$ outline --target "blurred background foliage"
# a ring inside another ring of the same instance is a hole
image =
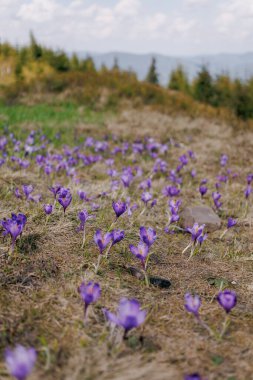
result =
[[[113,67],[108,69],[104,64],[97,70],[92,59],[89,55],[85,59],[81,59],[75,54],[70,56],[62,50],[55,50],[42,46],[31,32],[29,46],[15,47],[6,42],[0,43],[0,100],[2,104],[9,105],[18,103],[30,105],[43,102],[48,103],[58,101],[85,105],[95,110],[108,109],[118,109],[125,101],[130,100],[133,106],[149,105],[163,112],[170,113],[181,111],[192,117],[203,115],[213,117],[218,116],[231,120],[252,122],[253,116],[253,77],[246,81],[231,79],[226,73],[212,78],[207,66],[202,66],[194,80],[190,81],[182,66],[177,67],[171,74],[166,88],[159,85],[159,76],[157,72],[155,58],[153,58],[145,81],[139,81],[135,73],[130,70],[126,71],[120,70],[117,60],[115,60]]]

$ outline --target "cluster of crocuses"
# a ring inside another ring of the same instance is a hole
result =
[[[10,219],[4,219],[0,222],[3,228],[3,236],[7,236],[10,235],[11,239],[11,251],[13,252],[16,241],[18,237],[22,235],[23,230],[26,224],[27,220],[26,216],[22,213],[16,214],[13,213]]]
[[[219,292],[216,298],[220,306],[224,309],[226,313],[226,317],[224,322],[220,331],[216,331],[213,329],[202,320],[200,316],[199,311],[201,304],[201,298],[197,295],[192,295],[188,293],[185,296],[185,308],[188,312],[193,314],[197,321],[203,327],[213,336],[218,339],[222,339],[227,330],[230,322],[229,315],[232,309],[236,306],[237,300],[237,296],[235,292],[230,290],[225,290]]]
[[[135,257],[141,261],[142,268],[146,273],[148,261],[150,253],[150,249],[157,237],[156,232],[153,228],[146,228],[142,226],[141,228],[140,226],[140,241],[137,246],[130,244],[129,247],[130,250]]]
[[[122,298],[119,303],[118,310],[117,314],[112,314],[108,309],[103,309],[106,319],[111,323],[120,327],[124,329],[124,337],[126,337],[128,332],[134,328],[138,327],[145,321],[146,315],[146,311],[141,309],[139,302],[135,299]],[[84,304],[84,317],[86,322],[87,316],[87,312],[90,305],[95,302],[100,298],[101,294],[101,289],[99,284],[91,281],[87,283],[84,282],[79,286],[78,291]]]

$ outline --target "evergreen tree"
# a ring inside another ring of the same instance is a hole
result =
[[[40,59],[42,57],[43,51],[42,47],[38,44],[35,38],[35,37],[31,31],[30,33],[30,49],[32,58],[36,60]]]
[[[112,69],[114,71],[119,71],[119,69],[118,60],[116,56],[114,59],[114,63]]]
[[[253,117],[253,108],[252,99],[250,95],[249,89],[249,85],[243,84],[239,79],[235,81],[235,87],[234,98],[233,107],[237,116],[245,120]]]
[[[207,103],[212,104],[214,93],[213,81],[211,75],[208,70],[206,66],[202,66],[202,67],[197,76],[194,82],[193,89],[194,97],[199,101]]]
[[[156,67],[156,61],[155,57],[153,57],[151,63],[148,73],[146,77],[146,81],[150,83],[157,84],[159,83],[158,75]]]
[[[189,93],[190,89],[190,87],[187,75],[182,66],[180,64],[176,69],[171,72],[168,88],[177,91],[181,91],[185,93]]]

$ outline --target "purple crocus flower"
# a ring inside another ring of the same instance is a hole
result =
[[[22,195],[19,189],[20,188],[16,188],[14,192],[14,193],[16,197],[16,198],[21,199],[22,197]]]
[[[127,204],[124,202],[120,201],[114,202],[113,200],[112,205],[112,206],[116,215],[116,218],[118,218],[123,214],[124,214],[127,209]]]
[[[77,193],[80,199],[80,200],[85,201],[87,201],[88,203],[89,199],[87,196],[87,193],[81,190],[78,190]]]
[[[146,260],[148,256],[149,251],[149,247],[142,241],[140,242],[139,243],[137,247],[136,247],[131,244],[129,246],[130,251],[140,260],[141,260],[142,266],[145,271],[146,269]]]
[[[21,213],[17,215],[13,213],[11,219],[5,219],[1,221],[2,226],[4,229],[3,235],[5,236],[9,234],[11,235],[12,241],[12,249],[13,251],[14,247],[17,237],[22,234],[24,228],[27,220],[26,216]]]
[[[248,185],[244,192],[246,200],[247,199],[248,199],[250,195],[252,192],[252,187],[249,185]]]
[[[226,166],[226,165],[228,161],[228,156],[224,154],[223,154],[220,159],[220,165],[222,166]]]
[[[156,231],[154,229],[150,228],[146,229],[147,228],[143,227],[144,226],[140,227],[140,237],[143,242],[149,247],[154,243],[157,237],[156,235]]]
[[[100,254],[102,254],[105,249],[112,239],[112,233],[110,233],[108,232],[103,235],[101,229],[98,229],[95,234],[94,236],[94,240],[100,251]]]
[[[226,312],[228,314],[236,305],[237,301],[237,297],[235,291],[225,290],[218,293],[217,300]]]
[[[238,222],[234,219],[230,217],[228,218],[227,227],[228,229],[236,225],[237,223]]]
[[[107,320],[108,320],[114,324],[123,328],[125,332],[123,337],[126,337],[127,333],[134,328],[136,328],[141,325],[145,321],[146,315],[146,311],[140,309],[140,305],[138,301],[134,299],[129,300],[125,298],[122,298],[119,304],[118,311],[116,315],[112,313],[106,309],[104,309],[104,313]]]
[[[216,207],[218,210],[222,205],[223,204],[219,201],[221,197],[221,194],[218,192],[213,192],[212,195],[213,200]]]
[[[56,185],[49,188],[49,190],[53,193],[55,200],[58,194],[59,194],[61,190],[61,186],[60,185]]]
[[[44,204],[44,206],[43,207],[46,214],[46,215],[50,215],[52,213],[53,209],[53,205],[49,204]]]
[[[206,186],[202,185],[199,186],[199,191],[201,195],[202,198],[206,193],[207,193],[208,189]]]
[[[198,373],[194,373],[192,374],[186,375],[184,378],[184,380],[202,380],[202,378]]]
[[[86,284],[84,282],[79,286],[78,291],[84,303],[84,312],[86,318],[88,306],[92,303],[96,302],[99,298],[101,295],[101,289],[99,284],[91,281]]]
[[[123,174],[121,177],[121,180],[125,188],[128,188],[129,187],[131,182],[133,178],[132,174],[128,173],[125,173],[127,174]]]
[[[178,221],[180,218],[181,217],[177,214],[172,214],[169,221],[169,224],[172,224],[178,222]]]
[[[65,214],[67,208],[70,204],[72,200],[72,196],[69,189],[63,188],[62,187],[59,193],[58,201],[61,205],[63,207],[64,213]]]
[[[22,187],[24,194],[27,200],[28,199],[29,199],[30,194],[32,193],[34,189],[33,185],[23,185]]]
[[[13,350],[6,349],[5,354],[5,362],[8,370],[11,375],[18,380],[26,380],[32,371],[36,361],[37,356],[34,348],[26,348],[18,344]]]
[[[85,225],[87,220],[91,218],[91,215],[89,215],[87,210],[84,209],[84,210],[78,213],[78,217],[80,221],[80,225],[78,231],[84,231]]]
[[[201,300],[199,296],[197,295],[194,296],[188,293],[186,294],[185,295],[185,308],[188,312],[194,314],[198,319],[199,313],[199,309],[201,305]]]
[[[163,190],[163,192],[162,190],[163,195],[170,197],[177,196],[180,194],[180,189],[174,186],[166,186]]]
[[[111,234],[112,234],[112,246],[118,243],[122,240],[123,240],[125,236],[125,232],[122,230],[113,230]]]
[[[145,204],[147,207],[148,202],[152,200],[152,194],[151,194],[148,192],[143,192],[141,196],[141,199]]]
[[[202,235],[205,225],[198,226],[200,225],[198,223],[194,223],[193,227],[192,228],[188,228],[185,230],[191,234],[191,239],[192,237],[193,242],[196,242],[198,238]]]

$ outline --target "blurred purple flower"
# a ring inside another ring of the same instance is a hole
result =
[[[26,380],[32,371],[36,361],[37,357],[36,352],[34,348],[26,348],[18,344],[13,350],[6,349],[5,354],[5,362],[8,370],[10,374],[18,380]]]
[[[202,198],[206,193],[207,193],[208,189],[206,186],[202,185],[199,186],[199,191],[201,195]]]
[[[125,232],[122,230],[113,230],[111,234],[112,234],[112,245],[114,245],[118,243],[122,240],[123,240],[125,236]]]
[[[63,188],[61,188],[59,194],[58,201],[63,208],[65,214],[67,208],[70,204],[72,200],[72,196],[69,189]]]
[[[154,229],[150,228],[146,229],[147,228],[143,227],[144,226],[140,227],[140,237],[143,242],[149,247],[154,243],[157,237],[156,232]]]
[[[236,305],[237,301],[237,297],[235,291],[225,290],[218,293],[217,300],[226,312],[228,314]]]
[[[112,239],[112,233],[110,233],[108,232],[103,235],[101,229],[98,229],[95,234],[94,236],[94,240],[100,251],[100,254],[103,254],[103,252]]]
[[[44,212],[48,215],[50,215],[52,213],[53,209],[53,205],[49,204],[44,204],[43,206]]]
[[[148,202],[152,200],[152,194],[151,194],[148,192],[143,192],[141,196],[141,200],[145,203],[146,207],[148,204]]]
[[[114,202],[113,200],[112,205],[112,206],[116,215],[116,218],[118,218],[123,214],[124,214],[127,209],[127,204],[124,202],[120,201]]]
[[[2,226],[4,229],[3,235],[5,236],[9,234],[10,234],[12,239],[12,251],[13,251],[16,240],[18,236],[22,234],[24,228],[27,221],[27,219],[25,215],[21,213],[17,215],[13,213],[11,219],[5,219],[1,221]]]
[[[170,197],[178,196],[180,193],[180,189],[174,186],[166,186],[163,190],[163,192],[162,190],[163,195]]]
[[[96,302],[100,297],[101,295],[101,289],[99,284],[91,281],[86,284],[84,283],[86,282],[82,282],[78,289],[78,291],[84,303],[84,314],[86,318],[88,306],[92,303]]]
[[[228,229],[236,225],[237,223],[238,222],[234,219],[230,217],[228,218],[227,227]]]
[[[140,309],[140,305],[138,301],[134,299],[129,300],[123,297],[120,302],[118,307],[118,311],[116,315],[112,313],[106,309],[104,309],[104,313],[107,320],[118,326],[122,327],[125,331],[124,338],[128,332],[134,328],[136,328],[141,325],[145,321],[146,315],[146,311]]]
[[[193,314],[198,318],[199,314],[199,309],[201,305],[201,300],[199,296],[197,295],[194,296],[188,293],[186,294],[185,295],[185,309],[189,312]]]

